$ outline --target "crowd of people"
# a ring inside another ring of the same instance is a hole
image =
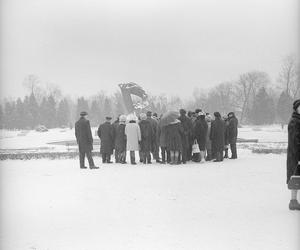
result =
[[[208,113],[206,113],[199,109],[187,112],[183,109],[180,109],[179,113],[173,112],[158,116],[157,114],[150,111],[146,113],[141,113],[138,117],[134,114],[125,115],[121,115],[112,123],[112,117],[107,116],[105,122],[99,126],[97,133],[101,141],[100,152],[103,163],[112,163],[112,158],[113,152],[115,157],[115,163],[127,164],[127,152],[129,151],[131,164],[136,164],[136,152],[138,152],[140,162],[146,164],[151,164],[153,160],[159,163],[164,164],[168,163],[174,165],[181,164],[185,164],[189,161],[204,163],[207,161],[222,162],[224,158],[229,158],[228,152],[230,147],[231,155],[230,159],[237,159],[237,153],[236,145],[238,130],[238,121],[233,112],[231,112],[227,115],[222,117],[219,112],[214,112],[213,117]],[[90,168],[97,168],[94,163],[91,154],[93,147],[93,140],[89,122],[87,119],[87,112],[81,112],[79,121],[75,123],[75,132],[80,154],[80,168],[88,168],[84,166],[84,159],[86,155],[89,162]]]

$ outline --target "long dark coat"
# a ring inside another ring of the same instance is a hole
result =
[[[180,120],[183,128],[184,134],[182,143],[184,148],[189,147],[187,146],[192,145],[193,141],[192,136],[193,138],[193,127],[191,119],[190,119],[185,115],[181,115],[178,119]]]
[[[178,151],[182,152],[183,148],[182,145],[182,138],[184,135],[184,131],[181,122],[176,123],[170,124],[166,126],[166,144],[167,150],[172,151]]]
[[[153,152],[157,149],[158,143],[158,133],[157,135],[158,129],[158,121],[151,117],[147,117],[147,121],[149,121],[151,125],[153,132],[153,136],[151,144],[151,152]]]
[[[225,126],[224,139],[224,143],[225,145],[229,145],[229,121],[227,120],[225,120]]]
[[[82,152],[89,152],[93,150],[93,139],[89,120],[88,120],[83,117],[81,117],[75,124],[75,134],[78,146],[79,146],[79,151]]]
[[[98,135],[101,141],[101,145],[100,152],[102,154],[111,154],[113,153],[114,143],[114,129],[113,125],[108,122],[104,122],[106,123],[101,124],[98,129]]]
[[[300,175],[300,167],[297,168],[298,163],[300,160],[300,115],[295,112],[294,112],[290,121],[288,125],[288,139],[287,160],[287,183],[292,175],[297,174],[295,175]]]
[[[212,148],[214,152],[221,151],[223,151],[224,147],[224,140],[225,126],[225,122],[220,118],[216,118],[211,124],[211,129],[210,138],[212,142]]]
[[[115,126],[115,150],[119,152],[123,152],[126,151],[126,140],[125,129],[126,125],[124,124],[120,124],[117,126]]]
[[[141,133],[141,137],[140,150],[142,152],[150,152],[152,147],[152,143],[154,135],[153,127],[152,127],[150,122],[147,120],[141,120],[139,123]]]
[[[166,126],[161,126],[159,123],[157,132],[158,134],[159,142],[159,146],[161,147],[165,147],[167,146],[166,139]]]
[[[233,144],[236,143],[238,134],[238,119],[234,116],[230,118],[229,117],[228,134],[228,138],[229,144]]]
[[[204,116],[203,118],[199,116],[195,122],[194,131],[194,135],[197,140],[200,150],[203,151],[205,150],[207,136],[208,126]]]

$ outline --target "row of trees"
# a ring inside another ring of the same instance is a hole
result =
[[[295,56],[289,56],[284,59],[278,79],[278,85],[272,83],[267,73],[259,71],[253,71],[241,74],[236,81],[222,83],[208,90],[204,90],[194,89],[193,96],[190,100],[186,101],[177,96],[169,97],[165,95],[153,96],[149,95],[149,105],[148,109],[161,114],[169,110],[177,110],[181,107],[191,111],[200,108],[211,113],[215,111],[225,114],[231,111],[235,111],[239,119],[242,124],[271,124],[275,122],[287,123],[291,113],[292,101],[300,97],[300,90],[299,69]],[[88,98],[81,97],[76,100],[63,96],[59,88],[52,85],[42,88],[39,80],[35,75],[30,75],[25,79],[24,84],[29,90],[30,94],[22,99],[12,100],[6,100],[3,105],[0,105],[0,123],[2,128],[15,129],[33,128],[40,124],[44,125],[49,128],[67,126],[71,126],[79,116],[80,111],[84,110],[88,112],[92,126],[98,126],[104,119],[108,115],[116,116],[124,113],[121,93],[117,92],[112,95],[107,95],[104,91]]]

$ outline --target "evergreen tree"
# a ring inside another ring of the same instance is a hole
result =
[[[98,104],[97,100],[93,100],[91,104],[90,115],[91,126],[98,126],[100,124],[101,118],[101,111],[99,103]]]
[[[16,117],[17,119],[16,111],[16,105],[14,101],[10,102],[8,100],[5,104],[5,111],[4,109],[5,116],[4,127],[8,129],[12,129],[16,128]]]
[[[25,96],[23,103],[24,111],[24,119],[23,124],[24,122],[24,128],[28,129],[30,126],[30,121],[31,117],[30,119],[29,106],[29,96]]]
[[[50,95],[47,100],[47,116],[46,125],[48,128],[52,128],[56,127],[57,123],[56,112],[56,103],[53,96],[51,95]]]
[[[280,119],[280,122],[283,124],[287,124],[291,115],[292,109],[291,109],[293,101],[292,97],[285,91],[283,91],[280,96],[277,105],[277,113]]]
[[[20,129],[24,129],[26,127],[25,120],[25,115],[26,115],[23,102],[22,101],[19,97],[17,100],[16,107],[16,128]]]
[[[36,125],[37,126],[40,119],[39,118],[39,106],[37,102],[34,94],[32,92],[29,98],[28,111],[29,112],[28,115],[29,126],[33,129]]]
[[[270,124],[274,122],[275,114],[274,109],[274,105],[273,101],[269,96],[264,87],[260,88],[256,96],[255,96],[252,110],[252,114],[251,117],[254,124],[259,125],[266,124]]]
[[[3,125],[4,118],[4,115],[1,103],[0,106],[0,128],[1,130],[4,126]]]
[[[59,102],[57,113],[57,122],[60,127],[63,126],[67,126],[69,124],[70,120],[70,109],[68,101],[65,99],[64,99]]]
[[[47,111],[48,108],[47,107],[48,103],[47,105],[47,98],[45,97],[43,97],[42,101],[39,108],[40,115],[39,118],[39,124],[44,125],[47,127],[48,127],[47,121],[48,117],[46,116],[48,116]]]

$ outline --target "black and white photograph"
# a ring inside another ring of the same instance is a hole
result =
[[[33,0],[0,0],[0,250],[270,250],[300,250],[300,52],[299,48],[300,4],[297,0]]]

